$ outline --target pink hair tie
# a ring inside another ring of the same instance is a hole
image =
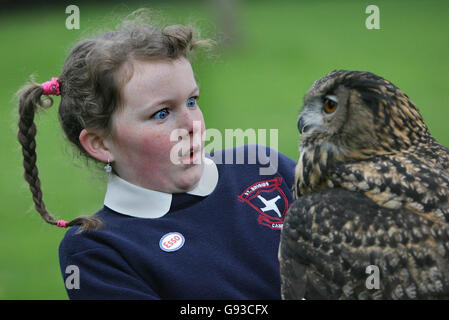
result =
[[[66,228],[68,223],[67,221],[63,220],[58,220],[57,222],[57,226],[60,227]]]
[[[52,77],[51,81],[48,81],[41,84],[43,91],[43,95],[54,95],[59,96],[60,94],[60,92],[58,78]]]

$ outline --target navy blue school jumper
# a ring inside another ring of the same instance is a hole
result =
[[[138,187],[110,174],[104,205],[95,215],[103,221],[103,226],[100,230],[77,233],[77,226],[68,230],[59,247],[60,268],[70,299],[280,299],[280,284],[279,265],[277,256],[282,224],[288,208],[293,201],[291,189],[294,182],[294,161],[272,149],[245,146],[209,154],[205,162],[203,174],[197,187],[189,193],[167,194]],[[253,161],[250,156],[261,150],[276,160],[266,165]],[[273,169],[269,176],[259,170],[269,165]],[[244,159],[235,156],[244,154]]]

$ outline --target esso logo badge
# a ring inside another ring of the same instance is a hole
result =
[[[181,234],[177,232],[172,232],[165,234],[160,240],[159,245],[162,251],[171,252],[179,250],[184,244],[185,240],[184,236]]]

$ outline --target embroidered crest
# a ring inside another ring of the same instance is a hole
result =
[[[260,181],[253,184],[244,190],[243,193],[238,196],[239,201],[245,202],[258,212],[258,216],[257,221],[261,224],[273,229],[277,229],[278,230],[282,228],[285,215],[288,209],[288,201],[287,197],[281,188],[282,181],[282,177],[276,177],[272,179]]]

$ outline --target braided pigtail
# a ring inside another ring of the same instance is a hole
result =
[[[55,77],[52,80],[41,85],[31,81],[18,92],[19,100],[19,108],[18,139],[22,147],[24,174],[24,179],[28,182],[35,206],[35,208],[47,223],[61,227],[67,227],[75,225],[81,225],[80,231],[91,229],[98,229],[101,225],[101,221],[93,217],[79,217],[69,222],[62,220],[58,220],[47,210],[43,199],[40,180],[38,174],[38,169],[36,163],[37,157],[36,150],[36,141],[35,139],[37,131],[34,121],[34,117],[39,107],[44,108],[48,108],[52,106],[54,100],[47,94],[54,94],[59,95],[59,83]]]

